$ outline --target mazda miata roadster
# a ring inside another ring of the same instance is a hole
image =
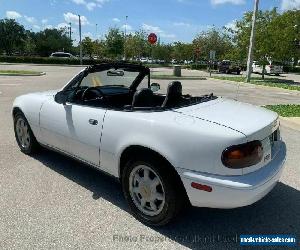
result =
[[[262,108],[209,94],[200,96],[182,95],[182,84],[178,81],[169,82],[166,93],[162,94],[158,83],[150,83],[150,69],[140,65],[116,62],[90,66],[81,71],[60,90],[27,94],[16,98],[12,111],[16,139],[21,151],[27,154],[36,153],[41,146],[64,154],[105,172],[119,179],[122,185],[124,195],[134,216],[147,225],[160,226],[169,223],[187,203],[199,207],[224,208],[233,208],[249,205],[259,200],[272,190],[278,181],[282,172],[286,154],[286,147],[281,138],[277,113]]]

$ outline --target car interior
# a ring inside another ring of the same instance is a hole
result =
[[[149,73],[143,75],[143,77],[138,76],[139,81],[134,80],[135,85],[128,87],[121,85],[117,85],[87,86],[81,86],[79,82],[76,87],[71,86],[68,96],[68,102],[89,106],[98,107],[103,107],[111,109],[128,111],[143,110],[163,110],[182,107],[196,104],[218,98],[212,94],[195,97],[182,94],[182,85],[180,81],[173,81],[168,84],[166,94],[153,93],[161,88],[156,82],[145,88],[138,88],[139,85],[144,77],[150,77]],[[120,71],[118,68],[118,74]]]
[[[83,105],[98,107],[106,107],[110,109],[123,110],[162,110],[176,108],[193,105],[216,98],[213,94],[197,97],[193,97],[189,95],[183,95],[181,82],[177,81],[173,81],[168,84],[167,93],[165,94],[154,93],[150,88],[143,88],[133,91],[127,88],[119,87],[97,87],[85,88],[77,90],[71,98],[71,102]]]

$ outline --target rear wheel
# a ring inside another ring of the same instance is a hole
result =
[[[15,137],[19,147],[22,152],[26,154],[31,154],[37,151],[39,145],[33,133],[27,120],[24,115],[20,112],[18,112],[14,117],[14,125]]]
[[[169,173],[172,171],[167,171],[166,163],[158,158],[143,157],[143,160],[135,159],[128,161],[124,169],[122,179],[123,192],[133,215],[139,220],[147,225],[156,226],[161,226],[166,224],[176,217],[178,213],[182,208],[185,198],[184,194],[181,191],[180,184],[176,182],[176,178],[174,173]]]

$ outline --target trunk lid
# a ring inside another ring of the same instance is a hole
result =
[[[264,149],[264,153],[262,161],[256,165],[241,169],[243,170],[243,174],[249,173],[255,171],[270,162],[277,152],[276,143],[272,142],[272,137],[277,130],[279,125],[277,114],[264,108],[259,107],[249,104],[223,98],[218,98],[218,99],[192,106],[176,109],[174,111],[200,119],[215,123],[229,128],[244,134],[247,141],[260,140],[262,143]]]
[[[274,112],[267,110],[267,109],[249,104],[223,98],[217,98],[217,99],[207,102],[187,107],[180,108],[175,110],[176,111],[197,118],[222,125],[242,133],[250,140],[254,139],[258,140],[262,140],[268,136],[273,132],[273,128],[277,126],[277,121],[278,115]],[[252,138],[254,134],[255,134],[255,138]]]

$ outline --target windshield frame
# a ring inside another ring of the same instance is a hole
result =
[[[99,72],[107,70],[112,69],[112,68],[116,70],[118,69],[122,69],[126,68],[127,71],[139,72],[139,73],[130,86],[125,88],[128,88],[135,91],[144,78],[148,76],[148,88],[150,88],[150,70],[149,68],[142,65],[135,64],[129,63],[116,62],[114,63],[106,63],[88,66],[87,68],[82,71],[76,76],[74,78],[69,84],[64,87],[63,91],[65,91],[77,85],[77,83],[79,87],[84,77],[91,73]]]

